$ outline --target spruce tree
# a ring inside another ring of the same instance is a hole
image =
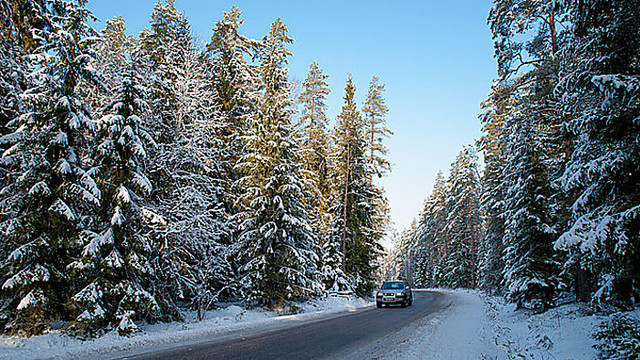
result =
[[[565,144],[562,131],[565,117],[557,108],[557,99],[552,91],[558,82],[558,68],[562,35],[558,30],[565,10],[561,2],[530,1],[497,1],[489,16],[489,23],[493,33],[499,72],[497,87],[507,99],[508,112],[504,118],[502,140],[505,154],[504,162],[511,165],[503,168],[500,182],[493,181],[487,191],[506,195],[503,211],[505,226],[502,242],[504,267],[502,277],[510,298],[522,306],[533,306],[541,310],[551,306],[554,293],[557,289],[559,270],[556,266],[551,242],[556,232],[563,226],[558,210],[567,205],[561,196],[554,195],[557,191],[554,170],[560,162]],[[496,234],[492,228],[490,235],[494,241]]]
[[[499,293],[502,289],[502,274],[504,267],[502,260],[504,229],[504,203],[506,189],[503,188],[506,163],[505,146],[507,141],[505,125],[505,119],[513,108],[514,97],[509,87],[495,84],[488,100],[483,103],[483,108],[487,110],[480,117],[485,133],[478,142],[480,149],[484,150],[484,157],[485,167],[481,180],[483,191],[481,199],[481,212],[483,219],[484,236],[482,237],[479,255],[479,280],[478,287],[490,293]]]
[[[0,192],[3,211],[10,214],[0,225],[3,243],[8,244],[9,254],[3,263],[3,294],[7,302],[2,311],[6,320],[5,331],[30,335],[40,334],[48,329],[50,320],[68,318],[64,305],[75,285],[74,279],[67,276],[66,268],[82,230],[88,226],[87,216],[99,203],[100,193],[91,175],[86,170],[87,159],[83,155],[87,147],[87,137],[94,129],[89,108],[76,92],[79,82],[96,80],[96,75],[89,63],[92,56],[91,47],[96,34],[85,22],[93,16],[83,7],[84,1],[59,1],[47,6],[29,1],[23,4],[35,17],[20,25],[21,33],[31,33],[25,37],[25,43],[30,51],[33,69],[38,69],[33,83],[23,94],[30,101],[27,109],[9,125],[15,131],[4,136],[2,142],[11,146],[2,156],[2,164],[10,169],[5,186]]]
[[[330,186],[327,157],[330,151],[329,137],[327,132],[326,99],[330,91],[326,80],[328,76],[323,73],[315,61],[310,66],[308,75],[302,84],[304,89],[300,95],[298,101],[303,107],[299,119],[301,123],[300,128],[302,142],[300,148],[301,157],[304,163],[305,172],[309,180],[313,182],[315,188],[319,191],[316,195],[316,205],[319,213],[326,210],[326,201],[329,195]]]
[[[474,288],[477,283],[477,262],[476,258],[480,232],[479,196],[480,192],[479,175],[477,167],[477,156],[473,147],[466,147],[460,153],[451,167],[448,183],[448,193],[445,202],[447,217],[445,231],[447,254],[441,261],[441,276],[440,283],[446,286],[454,288]]]
[[[287,76],[288,59],[291,55],[286,46],[294,41],[287,35],[287,26],[278,19],[272,23],[270,34],[264,38],[264,55],[261,60],[260,68],[261,94],[250,132],[246,139],[247,152],[240,160],[238,168],[244,176],[237,183],[245,191],[240,198],[243,207],[237,217],[240,222],[238,239],[240,280],[249,303],[277,308],[289,301],[306,297],[321,289],[317,281],[316,256],[314,252],[316,237],[310,226],[303,200],[305,196],[297,155],[297,143],[292,135],[290,86]]]
[[[255,113],[255,106],[258,95],[257,91],[258,69],[246,60],[257,58],[262,44],[239,33],[243,22],[240,10],[235,6],[229,11],[224,13],[223,19],[215,24],[210,41],[207,45],[207,55],[210,59],[211,68],[207,81],[214,102],[221,114],[221,118],[216,130],[221,143],[222,150],[220,155],[221,167],[229,181],[224,185],[227,193],[227,208],[232,212],[236,211],[235,203],[239,194],[240,189],[234,188],[233,184],[239,179],[240,175],[234,167],[244,152],[244,144],[243,137],[250,128],[250,116]]]
[[[149,292],[153,271],[149,261],[150,249],[152,245],[144,234],[142,224],[149,216],[149,211],[141,205],[140,200],[151,194],[152,186],[146,175],[145,166],[148,145],[153,144],[153,139],[144,128],[142,117],[149,116],[140,76],[132,63],[123,78],[121,85],[114,89],[114,101],[105,108],[105,113],[98,123],[99,128],[96,137],[97,144],[92,173],[97,178],[102,197],[101,205],[94,226],[95,231],[85,230],[79,240],[82,250],[79,258],[68,266],[69,271],[76,272],[86,279],[82,289],[73,295],[71,301],[78,314],[72,327],[73,332],[83,335],[94,336],[107,327],[115,328],[122,336],[138,330],[134,320],[145,318],[151,321],[159,311],[158,302],[153,294]]]
[[[639,221],[640,215],[639,177],[640,151],[638,139],[640,132],[639,116],[640,112],[638,77],[640,73],[640,4],[637,0],[615,1],[568,1],[570,17],[572,21],[571,40],[566,49],[567,56],[562,65],[562,78],[557,90],[562,99],[563,109],[573,115],[567,127],[573,138],[573,147],[564,174],[560,179],[564,190],[574,195],[571,211],[570,227],[555,244],[556,248],[568,252],[569,258],[564,266],[567,271],[573,273],[576,279],[576,292],[580,300],[592,300],[596,303],[610,303],[625,306],[631,302],[631,293],[638,292],[640,277],[639,257],[640,249]]]
[[[350,278],[357,294],[362,295],[367,294],[373,289],[374,283],[373,275],[376,269],[376,261],[382,249],[378,242],[381,238],[380,226],[386,225],[376,216],[386,209],[378,207],[376,201],[381,199],[382,195],[370,180],[371,173],[367,161],[366,152],[365,126],[355,102],[355,87],[350,74],[345,89],[344,103],[334,131],[334,151],[332,155],[334,187],[332,205],[330,209],[334,222],[331,227],[328,240],[333,248],[340,246],[342,255],[342,272]]]

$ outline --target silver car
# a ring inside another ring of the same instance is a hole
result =
[[[385,305],[400,304],[402,307],[411,306],[413,300],[411,287],[406,282],[402,281],[386,281],[376,293],[376,304],[379,309]]]

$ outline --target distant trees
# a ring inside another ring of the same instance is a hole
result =
[[[296,302],[334,290],[368,295],[377,270],[381,239],[387,229],[388,211],[383,191],[372,180],[389,169],[382,140],[391,132],[384,127],[385,108],[381,85],[375,77],[364,108],[368,122],[361,117],[354,98],[355,88],[350,77],[343,112],[333,132],[326,115],[327,75],[313,62],[298,101],[302,110],[298,117],[287,67],[290,59],[288,29],[280,19],[273,22],[270,33],[259,41],[241,35],[241,11],[233,6],[215,25],[209,42],[201,47],[193,38],[188,20],[175,8],[173,0],[157,1],[148,27],[137,36],[128,36],[122,16],[107,21],[100,34],[86,24],[92,17],[83,0],[23,0],[16,2],[0,1],[0,64],[4,70],[0,75],[0,332],[32,336],[48,331],[54,322],[63,321],[65,331],[79,337],[96,337],[112,329],[125,336],[137,331],[137,323],[181,319],[180,309],[195,309],[201,319],[216,301],[231,300],[254,306],[294,310]]]
[[[638,18],[639,1],[606,2],[594,0],[558,2],[532,1],[496,1],[489,15],[489,24],[494,35],[498,75],[480,118],[485,132],[478,144],[484,152],[484,169],[479,181],[462,180],[458,165],[454,165],[442,197],[441,177],[419,220],[419,224],[413,234],[412,248],[403,255],[418,264],[414,278],[426,286],[477,287],[505,295],[519,306],[542,311],[554,305],[559,293],[573,291],[577,299],[597,306],[616,305],[623,308],[638,299],[640,290],[638,263],[639,226],[638,157],[637,90],[640,22]],[[446,208],[446,220],[438,215],[442,205]],[[459,234],[464,236],[466,247],[460,247]],[[453,201],[461,190],[469,195]]]

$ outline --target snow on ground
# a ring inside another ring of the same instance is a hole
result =
[[[378,340],[363,349],[345,356],[350,359],[425,359],[465,359],[502,358],[500,349],[493,344],[493,328],[488,317],[487,304],[479,297],[478,292],[437,290],[447,294],[443,310],[419,319],[412,324]]]
[[[247,310],[234,305],[218,310],[208,311],[203,321],[197,322],[194,313],[185,313],[185,322],[165,323],[141,326],[142,332],[128,338],[119,336],[112,332],[93,340],[83,341],[69,337],[59,332],[53,332],[45,335],[27,338],[0,336],[0,359],[20,360],[25,359],[37,359],[92,358],[96,359],[109,357],[116,353],[138,350],[142,347],[149,350],[180,342],[196,341],[205,336],[219,336],[231,331],[283,325],[302,320],[308,320],[339,312],[353,311],[373,305],[370,301],[357,298],[337,296],[329,296],[300,305],[301,313],[295,315],[279,316],[272,312],[261,310]]]
[[[506,359],[593,359],[597,357],[597,351],[593,346],[596,342],[592,335],[596,326],[606,318],[602,315],[589,315],[585,305],[573,303],[562,305],[541,314],[530,314],[523,310],[515,310],[515,304],[505,304],[501,299],[490,297],[485,297],[490,307],[490,313],[495,330],[495,341],[506,354]]]
[[[540,314],[531,314],[521,310],[516,310],[514,305],[505,303],[502,299],[485,295],[477,291],[455,290],[438,290],[449,295],[445,310],[429,315],[398,331],[382,338],[366,347],[346,356],[350,359],[425,359],[556,359],[594,359],[598,353],[593,347],[595,341],[591,335],[596,327],[605,317],[599,316],[587,315],[586,308],[576,304],[567,304]]]

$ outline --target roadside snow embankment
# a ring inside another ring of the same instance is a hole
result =
[[[506,304],[500,299],[490,297],[486,298],[490,306],[490,312],[495,329],[495,342],[504,351],[504,359],[595,359],[598,351],[593,347],[596,343],[592,335],[596,326],[607,317],[595,315],[588,315],[586,309],[583,305],[572,303],[557,307],[540,314],[530,314],[522,310],[515,310],[515,304]]]
[[[107,358],[116,353],[125,353],[129,351],[149,350],[173,344],[198,340],[207,336],[222,336],[233,331],[284,325],[290,322],[313,319],[326,316],[330,314],[357,310],[364,307],[373,306],[371,302],[358,298],[330,296],[299,305],[301,312],[295,315],[279,316],[272,312],[261,310],[247,310],[235,305],[223,309],[208,311],[203,321],[195,321],[195,313],[184,313],[185,322],[164,323],[140,326],[142,331],[129,338],[119,336],[113,332],[96,339],[84,341],[70,337],[60,332],[55,332],[30,338],[0,336],[0,359],[19,360],[23,359],[70,358]]]
[[[442,309],[419,319],[410,325],[403,328],[378,340],[366,347],[348,356],[349,359],[392,359],[396,360],[405,359],[409,360],[422,359],[471,359],[496,358],[499,350],[493,343],[492,327],[487,316],[486,305],[476,292],[437,290],[447,295],[442,305]]]
[[[447,295],[448,306],[443,310],[419,319],[409,326],[380,339],[348,357],[355,359],[443,359],[594,359],[597,355],[597,351],[593,346],[596,342],[592,336],[595,328],[605,317],[601,316],[588,315],[582,306],[575,304],[564,305],[541,314],[530,314],[523,310],[516,310],[514,305],[505,303],[502,299],[488,296],[478,291],[452,290],[438,290]]]

